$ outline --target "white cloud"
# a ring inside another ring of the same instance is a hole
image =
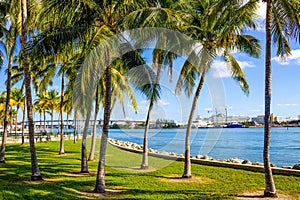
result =
[[[205,111],[212,111],[212,108],[204,108]]]
[[[263,110],[259,109],[253,109],[248,111],[252,112],[259,113]]]
[[[158,100],[157,104],[160,106],[165,106],[170,104],[170,102],[165,99],[162,99]]]
[[[256,13],[257,13],[256,24],[257,31],[264,32],[265,32],[265,24],[266,8],[266,3],[260,2],[259,4],[259,8],[258,8]]]
[[[297,104],[277,104],[277,106],[284,107],[294,107],[299,105]]]
[[[226,62],[224,61],[215,61],[212,65],[212,67],[211,68],[213,77],[217,77],[222,78],[227,77],[231,77],[231,74],[228,68],[228,66]],[[237,61],[242,69],[249,68],[255,67],[253,66],[255,65],[251,62],[243,61]]]
[[[258,18],[263,19],[265,19],[266,15],[266,4],[267,3],[259,2],[259,9],[258,7],[256,14],[257,12]]]
[[[51,86],[50,84],[47,88],[47,90],[51,90],[52,89],[56,90],[60,90],[60,86],[54,85]]]
[[[283,65],[288,65],[292,63],[293,64],[300,65],[300,49],[296,49],[298,50],[293,50],[291,51],[291,55],[285,58],[281,58],[277,56],[272,58],[272,60],[276,61],[278,64]]]

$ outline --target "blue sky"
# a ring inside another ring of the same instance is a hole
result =
[[[209,75],[211,79],[210,83],[222,83],[225,97],[217,108],[218,112],[224,113],[227,106],[228,115],[240,115],[255,116],[264,114],[264,66],[265,49],[264,18],[264,12],[265,8],[262,4],[258,12],[259,15],[258,22],[259,27],[257,31],[252,31],[248,33],[261,40],[262,49],[262,53],[259,59],[252,58],[238,52],[234,53],[235,57],[243,68],[250,86],[250,93],[248,97],[243,93],[236,82],[231,78],[226,66],[223,62],[216,61],[213,65]],[[285,60],[281,60],[275,56],[275,46],[273,46],[272,70],[272,98],[271,111],[277,115],[285,117],[298,117],[300,114],[300,92],[298,87],[300,84],[300,45],[291,40],[292,54]],[[174,93],[174,86],[176,83],[176,74],[185,58],[180,58],[174,62],[174,76],[171,84],[166,71],[162,77],[162,99],[155,105],[152,118],[154,119],[159,118],[173,119],[177,121],[186,121],[189,110],[190,110],[191,100],[184,95],[176,96]],[[217,92],[211,89],[212,86],[206,82],[199,99],[196,114],[205,117],[210,116],[215,109],[213,101]],[[148,102],[141,96],[137,94],[138,110],[136,115],[128,103],[125,107],[127,119],[145,120],[148,107]],[[117,119],[124,118],[120,105],[116,105],[112,118]],[[5,90],[4,81],[7,79],[4,73],[5,65],[0,72],[0,92]],[[55,78],[53,88],[60,90],[60,78]],[[102,111],[98,117],[102,118]]]

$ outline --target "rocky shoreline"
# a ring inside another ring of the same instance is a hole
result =
[[[233,164],[256,166],[264,167],[264,164],[260,162],[252,162],[249,160],[245,160],[237,158],[225,159],[215,159],[206,155],[199,155],[195,156],[191,156],[191,159],[196,160],[208,161],[224,163]],[[117,139],[110,138],[109,137],[108,142],[113,145],[119,147],[123,149],[140,153],[142,153],[143,149],[143,145],[139,145],[135,143],[124,141],[117,140]],[[172,152],[160,151],[150,148],[149,147],[148,151],[151,156],[151,154],[155,155],[168,156],[175,159],[177,158],[179,159],[183,159],[185,155]],[[281,166],[282,169],[300,170],[300,164],[296,164],[293,166]],[[278,167],[274,164],[271,164],[271,167],[276,168]]]

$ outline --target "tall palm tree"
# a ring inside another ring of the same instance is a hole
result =
[[[174,1],[170,0],[166,0],[164,1],[152,1],[148,2],[148,6],[143,9],[139,9],[134,11],[125,17],[124,22],[124,27],[132,29],[132,28],[149,27],[162,27],[172,29],[177,29],[184,25],[184,24],[188,18],[183,2],[179,0]],[[160,97],[160,87],[159,83],[161,71],[167,62],[169,69],[170,80],[172,79],[171,74],[172,67],[173,60],[176,56],[175,54],[164,49],[159,48],[163,46],[167,46],[167,42],[171,40],[166,37],[165,32],[156,38],[156,44],[154,49],[152,58],[153,62],[153,67],[155,71],[156,75],[156,80],[151,83],[144,83],[149,89],[147,93],[149,104],[145,125],[143,145],[143,154],[142,158],[141,169],[147,169],[149,164],[148,163],[148,135],[150,124],[151,114],[155,103]],[[138,41],[146,44],[147,45],[149,41]],[[155,41],[154,37],[152,41]]]
[[[148,133],[150,125],[150,120],[152,111],[154,104],[160,97],[159,93],[157,92],[160,90],[159,83],[162,66],[163,59],[165,55],[165,50],[155,49],[153,58],[155,59],[154,63],[154,68],[156,68],[156,80],[153,84],[152,88],[153,88],[149,104],[147,116],[145,124],[144,136],[143,145],[143,155],[142,160],[141,169],[148,169]]]
[[[45,0],[40,2],[44,10],[40,13],[41,18],[40,22],[46,22],[42,33],[35,38],[30,46],[34,49],[37,54],[51,53],[59,51],[61,47],[70,42],[77,45],[77,47],[87,50],[83,54],[83,56],[87,56],[90,51],[95,47],[99,45],[109,45],[103,41],[109,37],[120,32],[122,30],[120,24],[124,17],[132,11],[138,8],[142,8],[141,2],[125,1],[98,1],[96,2],[91,0],[87,1],[76,1],[76,2],[53,0]],[[110,51],[107,51],[102,54],[107,63],[102,63],[104,68],[105,79],[104,124],[101,139],[100,156],[97,174],[95,189],[94,191],[102,193],[105,192],[105,162],[106,146],[108,134],[108,128],[111,110],[111,95],[112,89],[111,84],[111,78],[112,66],[105,66],[111,63],[113,56]],[[92,41],[88,36],[94,35]],[[112,48],[110,46],[106,46],[107,50]],[[93,97],[95,91],[93,89]],[[90,44],[96,44],[94,46]],[[48,16],[44,18],[43,16]]]
[[[35,181],[38,180],[42,180],[42,176],[41,176],[39,168],[38,163],[34,141],[34,126],[32,112],[32,107],[31,84],[31,80],[28,62],[27,42],[27,22],[28,17],[27,10],[27,1],[25,0],[21,0],[22,20],[21,44],[21,48],[22,64],[24,69],[25,85],[26,91],[27,109],[27,113],[29,128],[29,137],[30,147],[31,161],[31,165],[32,171],[31,180]]]
[[[1,18],[1,27],[8,27],[7,30],[1,30],[6,34],[2,34],[2,43],[5,43],[4,48],[5,46],[5,54],[7,55],[8,59],[7,77],[6,84],[6,103],[4,121],[4,130],[1,148],[0,153],[0,163],[4,163],[5,161],[5,155],[7,135],[8,120],[9,110],[10,99],[11,85],[11,76],[12,70],[13,60],[18,32],[18,27],[17,23],[19,19],[20,7],[19,2],[17,1],[1,1],[1,6],[5,8],[4,10],[6,11],[3,18]],[[3,63],[2,57],[2,55],[0,61],[2,66]],[[8,23],[11,23],[10,26],[7,26]],[[5,41],[3,42],[4,37]]]
[[[185,91],[189,96],[191,93],[192,86],[195,85],[194,74],[198,74],[199,79],[191,107],[190,115],[189,115],[185,141],[185,162],[183,178],[189,178],[192,176],[191,172],[190,149],[190,134],[195,111],[199,96],[204,83],[206,74],[209,69],[214,58],[221,52],[224,60],[229,65],[232,76],[240,84],[241,88],[245,93],[249,93],[249,88],[244,74],[238,63],[229,51],[233,50],[237,50],[245,52],[252,56],[258,57],[260,51],[260,47],[257,40],[251,36],[241,34],[245,25],[253,26],[252,18],[255,14],[254,11],[257,6],[257,1],[249,1],[243,5],[239,5],[239,1],[213,1],[207,1],[205,5],[200,2],[193,2],[190,12],[193,17],[191,24],[187,26],[187,33],[190,32],[192,38],[200,41],[202,45],[202,49],[198,55],[195,52],[189,56],[199,56],[199,66],[191,66],[187,61],[183,67],[177,85],[177,92],[180,92],[182,86],[185,86]]]
[[[265,26],[266,34],[266,44],[265,67],[265,104],[264,139],[264,149],[263,153],[265,174],[265,182],[266,186],[264,192],[264,196],[269,197],[277,197],[275,185],[273,178],[272,171],[270,164],[270,157],[269,153],[270,145],[270,122],[269,124],[271,101],[271,43],[272,39],[275,44],[277,44],[277,56],[285,56],[290,54],[291,50],[289,44],[289,38],[300,40],[300,31],[299,14],[297,17],[297,12],[293,6],[292,1],[286,0],[262,0],[267,3],[266,10],[266,22]]]

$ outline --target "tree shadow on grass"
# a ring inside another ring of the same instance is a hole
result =
[[[183,191],[177,190],[157,190],[153,191],[153,190],[133,189],[128,189],[121,193],[124,197],[123,199],[141,199],[146,197],[150,197],[158,199],[210,199],[208,200],[217,199],[233,199],[231,198],[226,196],[215,194],[200,192],[197,190],[187,190]],[[130,197],[126,197],[126,196],[130,195]],[[132,197],[133,195],[134,193],[134,197]]]

